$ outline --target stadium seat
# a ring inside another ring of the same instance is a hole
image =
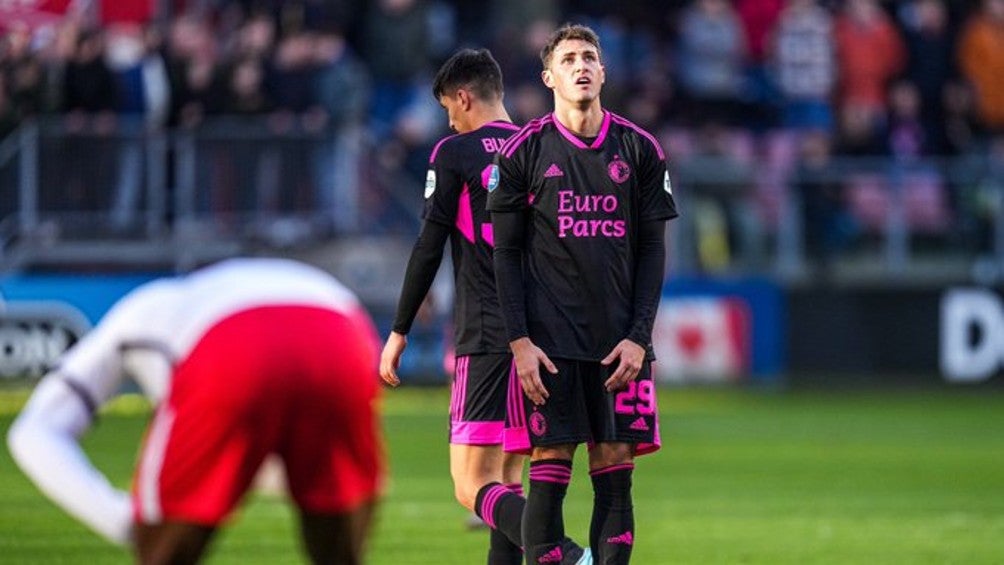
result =
[[[927,235],[937,235],[946,233],[951,227],[951,213],[948,195],[944,182],[937,173],[926,171],[904,173],[903,179],[902,195],[906,222],[911,232]],[[848,209],[866,232],[879,233],[884,231],[891,204],[890,180],[882,174],[857,174],[850,177],[845,186],[845,196]]]
[[[927,234],[939,234],[946,233],[950,229],[952,213],[947,190],[942,178],[933,172],[918,172],[907,176],[904,180],[905,184],[904,203],[908,220],[912,228],[919,232]]]
[[[729,132],[727,139],[727,150],[732,157],[745,164],[753,164],[756,160],[756,143],[754,134],[748,130],[738,129],[734,129]]]
[[[849,211],[854,218],[858,221],[862,230],[869,233],[879,233],[884,230],[889,211],[889,200],[887,188],[884,180],[880,175],[870,174],[854,174],[849,177],[845,184],[844,198]]]
[[[781,222],[781,208],[788,193],[788,184],[790,177],[796,166],[799,152],[797,131],[789,130],[773,130],[765,133],[759,143],[760,155],[753,151],[753,159],[759,158],[762,166],[758,167],[755,198],[761,213],[766,231],[774,231]],[[756,143],[750,137],[750,142],[755,148]]]
[[[785,172],[789,172],[795,168],[799,155],[799,144],[798,133],[793,130],[778,129],[770,131],[764,134],[763,144],[765,164],[770,168]]]

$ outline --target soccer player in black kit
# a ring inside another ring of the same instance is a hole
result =
[[[462,49],[443,64],[434,81],[433,94],[447,112],[450,127],[458,133],[442,139],[432,150],[425,185],[424,221],[409,260],[393,326],[380,358],[381,379],[394,387],[400,383],[396,370],[407,343],[406,335],[436,275],[447,239],[451,242],[455,284],[454,320],[456,359],[450,410],[450,466],[457,500],[467,509],[475,511],[491,529],[488,565],[513,565],[522,562],[521,524],[525,500],[522,495],[522,468],[526,457],[502,452],[502,437],[506,408],[506,394],[512,363],[498,301],[493,266],[493,232],[486,206],[487,189],[494,156],[517,127],[511,123],[504,107],[501,71],[488,50]],[[560,541],[564,558],[554,563],[581,564],[591,563],[589,553],[567,538]]]
[[[527,564],[547,563],[561,559],[564,530],[562,511],[577,444],[588,443],[594,500],[589,542],[596,564],[628,564],[635,539],[631,482],[635,456],[659,449],[656,392],[651,370],[651,334],[661,293],[665,264],[664,223],[677,215],[662,149],[653,136],[627,120],[601,108],[600,93],[605,77],[597,35],[588,27],[568,24],[555,31],[541,53],[544,84],[554,92],[554,112],[527,124],[503,145],[490,176],[488,203],[495,234],[495,266],[498,290],[516,373],[511,382],[504,445],[506,451],[531,452],[530,485],[523,519],[523,538]]]

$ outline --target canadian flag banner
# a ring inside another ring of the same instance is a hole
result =
[[[749,371],[751,360],[751,315],[749,306],[744,299],[733,297],[696,297],[663,298],[656,321],[653,334],[653,343],[657,359],[655,364],[656,378],[663,382],[725,382],[739,380]]]
[[[74,0],[0,0],[0,30],[8,30],[23,27],[34,29],[38,27],[57,23],[66,13]]]

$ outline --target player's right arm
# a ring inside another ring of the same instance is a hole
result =
[[[524,393],[537,405],[545,404],[548,394],[540,377],[540,367],[544,366],[550,373],[557,373],[557,369],[546,353],[533,343],[529,336],[525,299],[525,283],[523,267],[529,218],[528,193],[520,172],[520,164],[511,159],[512,152],[506,154],[504,149],[496,158],[496,168],[489,186],[488,207],[491,215],[495,244],[493,258],[497,291],[515,368]]]
[[[549,395],[540,378],[540,368],[542,364],[550,373],[556,373],[557,369],[544,351],[534,344],[528,335],[525,304],[524,281],[522,270],[526,216],[525,212],[492,212],[492,221],[495,238],[494,264],[496,276],[496,284],[514,364],[522,389],[535,405],[543,405]]]

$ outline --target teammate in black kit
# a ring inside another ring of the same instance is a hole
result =
[[[455,283],[454,327],[455,331],[456,363],[450,411],[450,465],[457,500],[469,510],[474,510],[491,528],[488,565],[519,564],[522,560],[521,521],[525,500],[522,496],[523,455],[505,455],[501,448],[506,406],[506,389],[512,364],[496,291],[493,264],[493,232],[486,206],[487,189],[494,156],[506,138],[518,129],[510,121],[502,102],[503,90],[500,68],[487,50],[464,49],[452,56],[438,72],[432,92],[447,112],[451,128],[459,132],[440,141],[432,151],[425,186],[424,223],[409,260],[393,327],[381,355],[380,374],[384,381],[393,386],[400,384],[396,371],[407,342],[406,336],[441,262],[445,240],[451,241]],[[561,540],[566,563],[589,563],[589,555],[570,540]]]
[[[639,127],[601,107],[600,92],[605,78],[597,35],[586,26],[568,25],[556,30],[542,52],[543,82],[554,92],[555,112],[528,124],[510,138],[499,153],[487,199],[496,235],[495,264],[498,290],[516,371],[510,386],[505,450],[531,453],[530,484],[522,527],[527,563],[545,563],[561,557],[564,534],[562,503],[569,483],[574,452],[579,443],[590,442],[589,465],[595,494],[589,542],[597,564],[628,564],[634,539],[631,481],[634,457],[659,448],[656,394],[651,371],[651,335],[663,281],[665,259],[664,222],[677,215],[662,150],[657,141]]]

